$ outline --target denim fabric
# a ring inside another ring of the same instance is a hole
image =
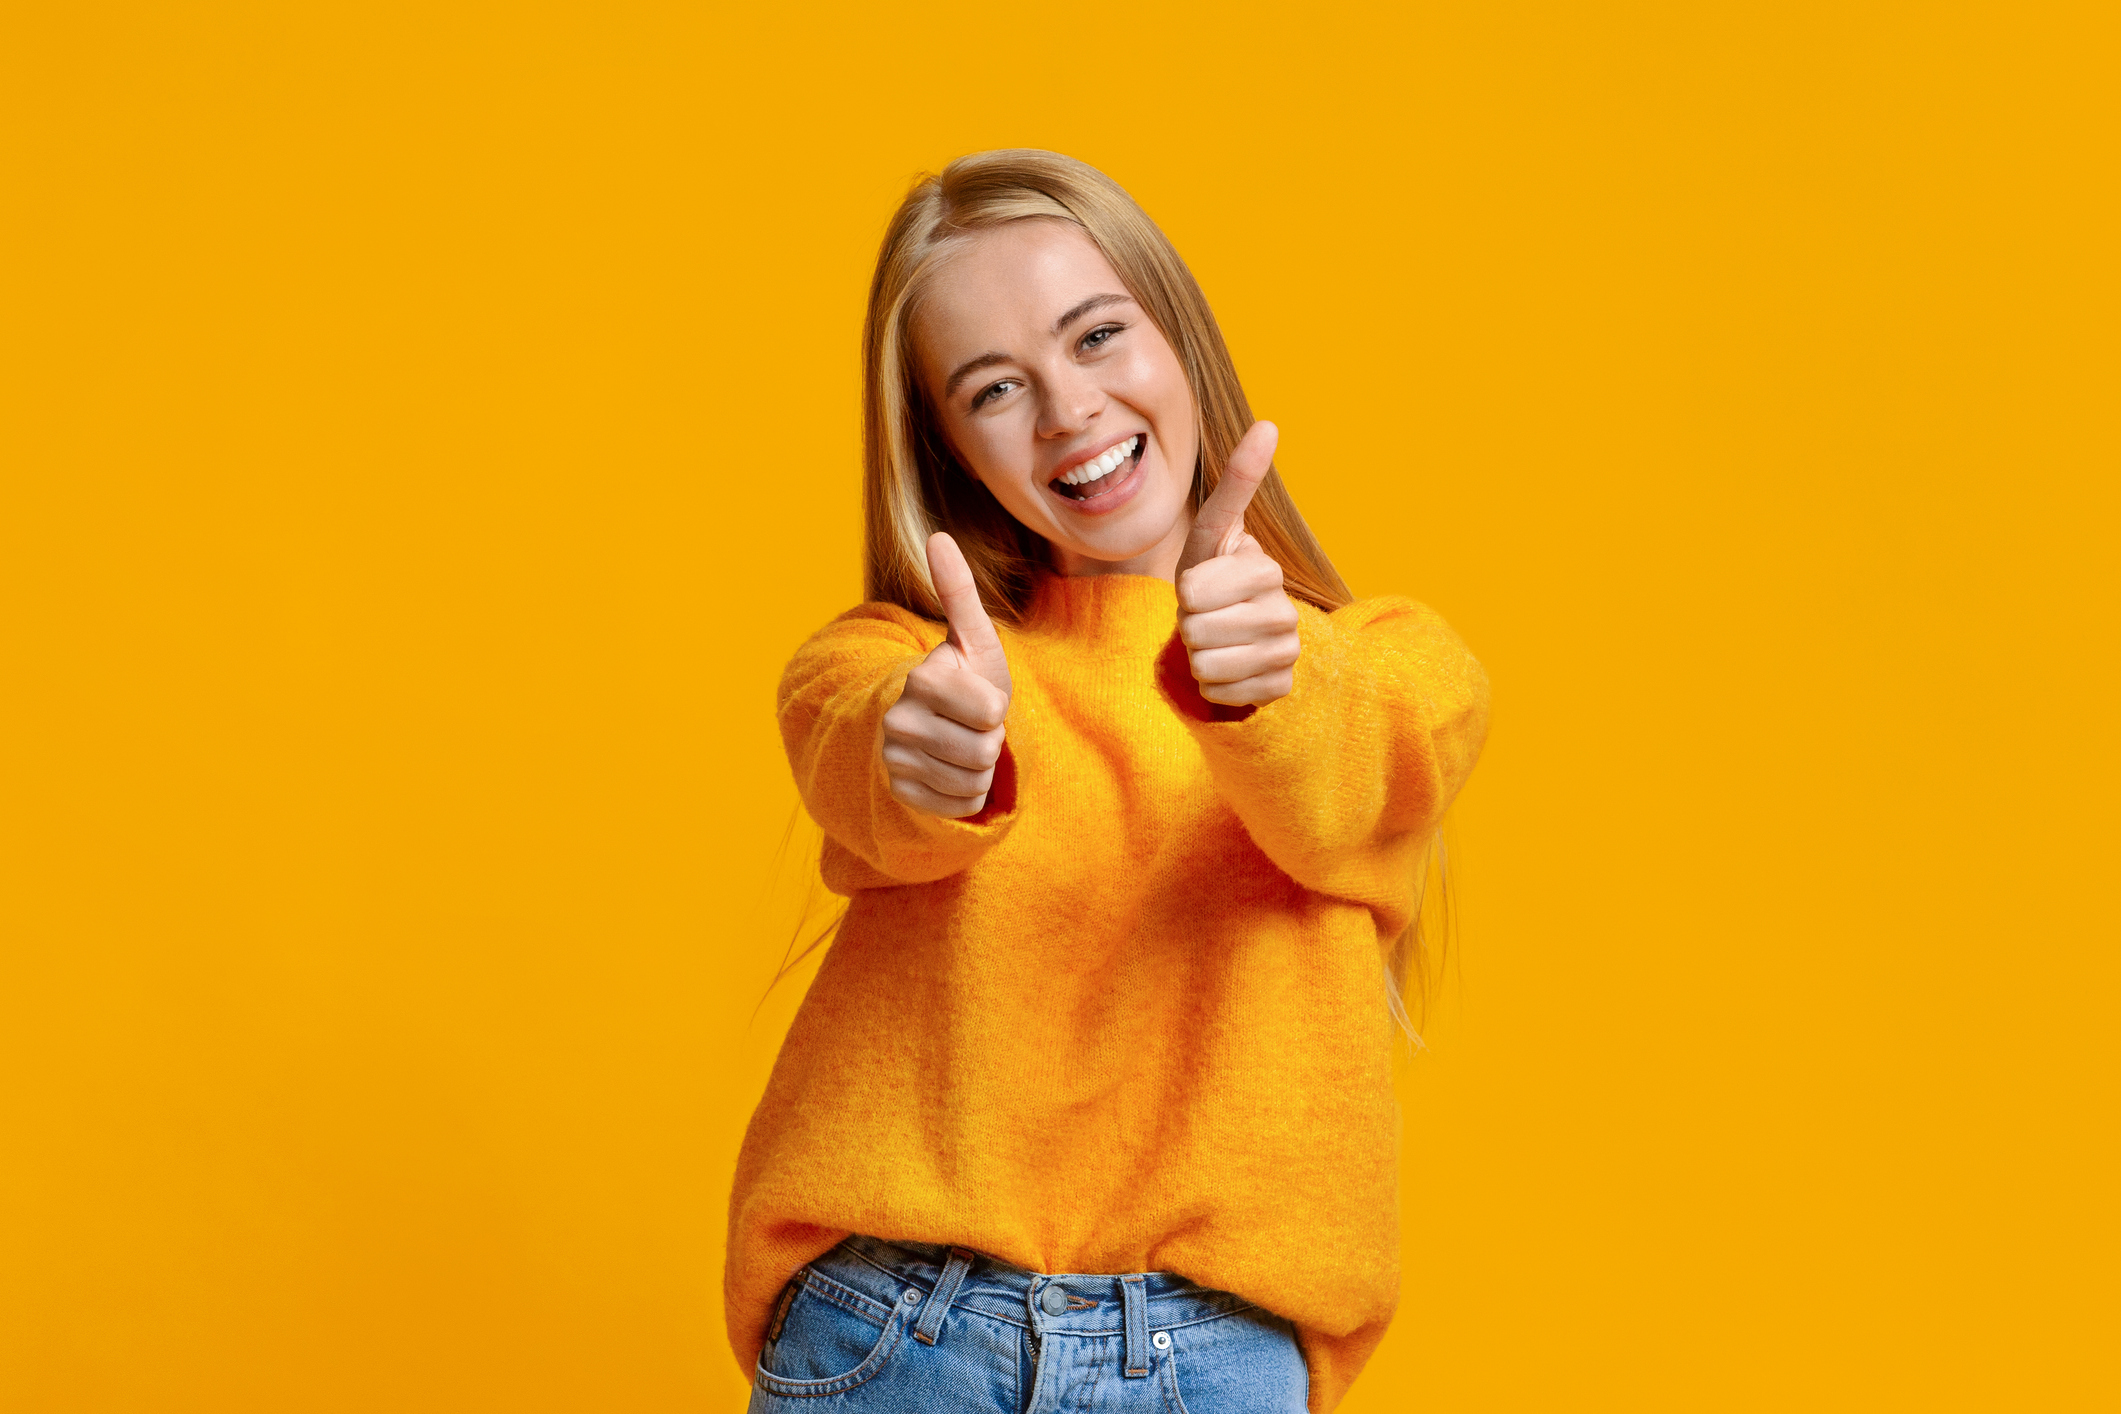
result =
[[[1159,1414],[1303,1414],[1308,1377],[1291,1324],[1239,1298],[1166,1274],[1046,1276],[959,1249],[890,1243],[855,1235],[799,1272],[776,1304],[755,1377],[751,1414],[1026,1414],[1155,1411]]]

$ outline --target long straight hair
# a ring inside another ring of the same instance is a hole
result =
[[[1041,537],[1015,520],[950,451],[920,383],[911,333],[913,315],[927,280],[942,260],[984,230],[1019,220],[1046,219],[1071,223],[1090,238],[1174,350],[1190,384],[1198,420],[1199,448],[1191,499],[1197,509],[1217,485],[1228,457],[1254,420],[1226,343],[1203,292],[1166,235],[1117,183],[1084,162],[1040,149],[1008,149],[971,154],[917,180],[888,225],[871,283],[864,329],[865,596],[937,621],[945,617],[928,573],[925,544],[934,531],[948,531],[961,547],[989,616],[1009,624],[1020,623],[1049,554]],[[1245,529],[1282,568],[1288,593],[1328,613],[1354,598],[1302,517],[1278,474],[1271,466],[1245,513]],[[1407,1025],[1403,1001],[1409,981],[1425,1001],[1428,969],[1422,922],[1428,865],[1425,857],[1414,914],[1404,934],[1383,949],[1388,993],[1394,1015]]]

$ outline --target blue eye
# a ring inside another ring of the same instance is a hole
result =
[[[1019,385],[1016,380],[1004,378],[982,390],[973,400],[972,407],[976,409],[982,406],[995,397],[999,396],[1005,391]]]
[[[1100,347],[1112,337],[1122,330],[1123,326],[1115,324],[1098,327],[1085,335],[1080,346],[1085,349],[1094,349]]]

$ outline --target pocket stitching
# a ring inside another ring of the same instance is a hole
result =
[[[1160,1353],[1164,1376],[1162,1381],[1167,1405],[1176,1414],[1189,1414],[1178,1388],[1176,1377],[1176,1346],[1174,1341],[1173,1347]]]
[[[876,1345],[860,1365],[846,1374],[814,1381],[800,1381],[778,1376],[765,1369],[762,1355],[755,1369],[755,1382],[770,1393],[786,1397],[806,1398],[837,1394],[856,1387],[877,1375],[894,1352],[905,1329],[905,1312],[895,1310],[885,1322]],[[828,1292],[814,1292],[823,1299],[833,1299]]]
[[[852,1313],[877,1323],[880,1328],[887,1326],[896,1309],[809,1269],[804,1269],[802,1286],[813,1294],[840,1306]]]

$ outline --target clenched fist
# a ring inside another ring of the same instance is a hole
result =
[[[881,752],[894,797],[915,810],[948,819],[977,814],[986,803],[1003,747],[1005,720],[1011,696],[1011,677],[1002,645],[981,603],[972,574],[951,536],[938,531],[927,544],[931,576],[949,624],[949,637],[909,673],[902,696],[883,716]]]
[[[1263,705],[1290,694],[1299,648],[1297,611],[1283,589],[1283,570],[1242,527],[1245,508],[1270,468],[1279,433],[1272,423],[1255,422],[1231,454],[1216,488],[1199,510],[1175,577],[1179,607],[1178,632],[1202,698],[1227,706]]]

